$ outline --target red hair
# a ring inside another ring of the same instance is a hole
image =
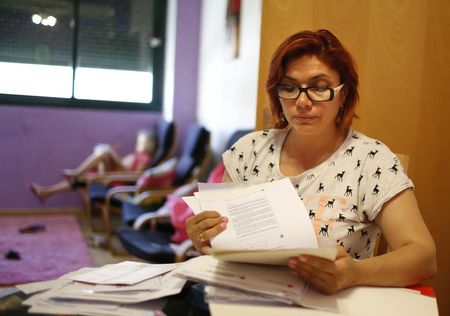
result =
[[[290,36],[280,45],[273,55],[266,84],[266,88],[269,96],[273,122],[275,128],[283,128],[287,126],[287,121],[282,119],[282,107],[278,96],[276,87],[281,81],[285,73],[287,64],[294,59],[309,55],[317,56],[320,60],[339,73],[341,82],[344,86],[340,93],[345,93],[345,99],[341,113],[338,118],[336,124],[337,128],[348,129],[351,125],[354,117],[357,117],[355,113],[355,108],[359,98],[358,89],[358,76],[355,63],[351,55],[343,46],[337,38],[328,30],[321,29],[315,32],[311,31],[303,31]]]

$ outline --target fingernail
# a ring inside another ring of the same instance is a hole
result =
[[[288,262],[288,266],[291,268],[296,268],[297,264],[297,261],[295,260],[289,260]]]
[[[303,256],[299,256],[299,261],[303,263],[306,263],[307,262],[307,258]]]
[[[222,217],[222,221],[224,222],[228,222],[228,218],[226,217]]]
[[[222,222],[221,224],[220,222],[220,227],[222,228],[226,228],[227,224],[226,222]]]

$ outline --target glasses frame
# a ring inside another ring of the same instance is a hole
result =
[[[330,95],[329,99],[325,100],[316,100],[312,99],[308,92],[308,89],[316,88],[318,87],[301,87],[293,85],[281,84],[280,84],[276,86],[277,92],[278,97],[285,100],[297,100],[300,95],[303,91],[307,95],[308,99],[314,102],[325,102],[333,100],[336,94],[343,88],[344,84],[343,82],[342,84],[334,88],[323,88],[330,91]],[[288,87],[295,88],[298,90],[298,94],[294,97],[290,98],[281,97],[279,94],[278,89],[280,87]]]

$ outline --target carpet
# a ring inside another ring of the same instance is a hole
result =
[[[76,217],[70,213],[69,215],[44,215],[22,216],[0,216],[0,285],[12,285],[30,282],[48,280],[57,278],[66,273],[87,266],[93,266],[93,262]],[[21,233],[19,229],[35,225],[41,228],[35,232]],[[10,257],[14,257],[14,252],[19,253],[20,259],[7,259],[5,254],[9,253]]]

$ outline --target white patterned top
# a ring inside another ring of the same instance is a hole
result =
[[[342,245],[355,259],[371,257],[376,239],[380,236],[380,231],[374,220],[384,204],[403,190],[413,187],[413,183],[407,176],[396,155],[383,143],[350,129],[345,141],[334,154],[321,164],[296,176],[289,177],[306,207],[313,224],[320,246]],[[227,172],[234,182],[248,182],[255,184],[276,180],[286,177],[281,172],[279,166],[281,149],[290,127],[283,129],[275,129],[253,132],[244,136],[222,155]]]

